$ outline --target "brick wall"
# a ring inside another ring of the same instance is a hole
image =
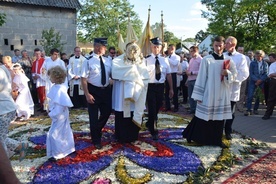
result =
[[[0,27],[0,52],[4,55],[8,55],[13,56],[14,54],[12,49],[17,49],[21,50],[26,49],[31,57],[33,53],[33,49],[37,47],[42,49],[40,42],[42,34],[42,30],[48,30],[52,27],[54,27],[55,31],[59,31],[62,36],[62,42],[66,42],[68,44],[64,45],[63,51],[69,55],[74,52],[72,51],[76,45],[76,10],[72,9],[67,9],[51,7],[36,6],[30,5],[19,4],[9,3],[0,3],[0,12],[6,14],[6,23]]]

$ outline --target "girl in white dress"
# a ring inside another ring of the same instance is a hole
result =
[[[64,83],[66,76],[66,72],[63,68],[59,66],[55,66],[48,70],[48,74],[52,83],[55,84],[51,88],[47,96],[50,100],[49,107],[49,115],[52,120],[52,123],[49,131],[47,134],[46,144],[47,156],[51,162],[52,161],[63,158],[75,151],[74,139],[72,130],[70,126],[69,111],[68,107],[72,107],[73,105],[67,93],[67,87],[61,83]]]
[[[25,74],[20,64],[18,63],[17,63],[13,65],[13,69],[15,74],[13,81],[16,85],[17,91],[18,91],[18,95],[15,101],[17,108],[16,113],[17,111],[17,117],[21,117],[20,121],[21,120],[26,120],[30,118],[30,116],[34,114],[34,103],[31,95],[30,90],[28,86],[29,79]]]

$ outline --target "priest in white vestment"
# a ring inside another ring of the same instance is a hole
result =
[[[121,142],[130,142],[134,141],[138,139],[138,134],[141,127],[145,106],[149,75],[139,47],[135,42],[131,42],[127,44],[125,54],[113,59],[112,72],[112,78],[114,78],[112,100],[113,108],[115,111],[115,134],[117,139]]]
[[[71,57],[70,56],[68,67],[67,65],[68,71],[69,89],[69,94],[73,103],[75,109],[76,108],[85,108],[87,107],[87,103],[81,83],[82,66],[84,62],[86,59],[85,57],[81,55],[81,52],[80,47],[75,47],[74,50],[75,55]]]
[[[46,145],[47,157],[51,160],[55,160],[63,158],[71,153],[75,151],[75,147],[73,134],[72,130],[70,126],[69,113],[69,107],[72,107],[73,105],[67,93],[67,87],[63,84],[66,77],[66,72],[63,68],[59,66],[55,66],[48,71],[50,78],[51,82],[54,83],[49,92],[47,96],[50,100],[49,105],[49,115],[52,120],[52,123],[48,133],[47,134]]]
[[[222,147],[226,147],[226,145],[222,143],[222,138],[224,122],[225,119],[230,119],[232,116],[230,101],[231,89],[231,84],[236,79],[237,72],[235,64],[230,57],[224,57],[222,52],[224,48],[224,37],[219,36],[214,39],[213,48],[214,46],[214,54],[206,56],[202,59],[194,89],[192,94],[192,98],[197,101],[197,105],[195,115],[189,124],[185,129],[183,133],[183,137],[187,139],[188,142],[194,141],[201,144],[208,145],[217,145]],[[225,64],[228,63],[228,66]]]

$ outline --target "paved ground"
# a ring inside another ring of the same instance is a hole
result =
[[[244,116],[244,114],[239,112],[236,113],[236,117],[233,124],[233,129],[236,131],[241,133],[241,134],[249,136],[256,139],[257,140],[265,142],[273,148],[276,149],[276,111],[275,109],[272,117],[268,120],[263,120],[261,119],[265,112],[265,106],[261,105],[260,106],[259,113],[258,115]]]

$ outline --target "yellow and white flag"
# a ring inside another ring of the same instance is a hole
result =
[[[150,54],[151,52],[150,44],[150,39],[153,38],[153,34],[150,26],[150,10],[149,8],[148,15],[148,20],[145,28],[138,42],[139,47],[141,48],[141,52],[143,53],[143,56],[146,56]]]
[[[131,23],[129,19],[128,23],[127,32],[127,36],[125,42],[125,44],[129,43],[133,41],[138,41],[138,39]]]
[[[125,44],[122,36],[120,32],[118,32],[118,51],[120,55],[124,53],[125,48]]]

